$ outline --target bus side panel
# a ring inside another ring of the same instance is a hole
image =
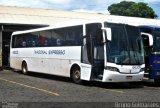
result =
[[[19,50],[15,48],[16,49],[11,49],[10,52],[10,67],[14,69],[21,70],[22,60],[22,59],[19,55]]]
[[[150,65],[150,78],[156,78],[160,76],[160,56],[158,55],[154,55],[149,57],[150,61],[149,59],[150,63],[149,62]]]
[[[49,74],[51,74],[56,75],[69,77],[70,75],[69,64],[69,60],[57,59],[52,59],[48,61],[50,64],[50,70]]]
[[[53,74],[55,74],[56,75],[70,77],[70,72],[71,64],[76,61],[80,62],[81,54],[81,46],[67,46],[65,47],[58,47],[52,48],[51,52],[48,57],[49,57],[49,61],[48,61],[50,64],[50,72],[48,73]],[[52,52],[53,51],[62,51],[62,53],[56,54],[53,52],[53,55]]]
[[[10,67],[14,69],[21,70],[22,60],[22,59],[18,57],[13,57],[15,58],[11,57],[10,58]]]
[[[22,61],[24,61],[26,62],[28,67],[28,71],[43,73],[51,74],[56,75],[69,77],[70,75],[70,68],[72,61],[80,62],[81,54],[81,47],[79,46],[72,46],[70,47],[49,47],[25,48],[17,48],[11,49],[11,66],[14,68],[22,70],[21,69]]]
[[[81,78],[82,80],[86,80],[89,81],[91,76],[91,65],[82,63],[81,66]]]
[[[37,72],[42,73],[46,73],[48,68],[44,66],[45,59],[35,58],[24,58],[27,63],[28,69],[28,71]],[[49,64],[48,63],[48,65],[49,65]]]

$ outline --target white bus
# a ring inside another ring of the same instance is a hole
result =
[[[144,55],[142,39],[141,38],[139,28],[131,25],[109,22],[100,22],[96,21],[98,22],[68,23],[60,24],[53,27],[47,27],[43,28],[24,31],[18,31],[13,33],[11,38],[10,57],[10,64],[11,68],[21,70],[25,74],[30,71],[35,72],[55,75],[60,76],[69,77],[76,83],[80,83],[84,80],[90,81],[113,82],[127,82],[140,81],[143,79],[144,71]]]

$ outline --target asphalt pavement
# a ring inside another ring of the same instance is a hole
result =
[[[74,107],[78,105],[84,108],[85,107],[99,107],[95,105],[110,107],[109,105],[116,107],[122,107],[122,103],[127,103],[124,105],[135,105],[132,103],[138,102],[142,103],[147,102],[156,104],[158,106],[153,106],[155,107],[159,107],[160,97],[160,87],[156,87],[152,81],[150,83],[149,81],[132,83],[112,83],[90,82],[85,82],[81,85],[75,84],[69,79],[71,78],[62,77],[51,75],[35,73],[31,73],[28,75],[24,75],[19,72],[15,72],[11,70],[2,70],[4,71],[0,71],[0,98],[1,106],[4,108],[8,108],[12,107],[16,108],[20,108],[25,106],[29,107],[29,105],[37,105],[44,106],[41,104],[46,104],[45,108],[47,107],[50,108],[52,105],[52,108],[57,107],[55,108],[60,108],[64,106],[66,107],[71,105]],[[88,106],[86,105],[91,105],[92,106]],[[10,107],[6,107],[6,106],[10,106]],[[137,103],[135,106],[136,107]],[[61,106],[58,105],[63,105]]]

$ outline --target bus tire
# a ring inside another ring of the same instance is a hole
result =
[[[81,84],[82,83],[81,76],[80,68],[76,66],[76,67],[73,68],[72,71],[71,77],[74,83],[79,84]]]
[[[27,64],[24,60],[24,62],[22,62],[22,72],[23,74],[27,74],[28,73],[28,69]]]
[[[155,78],[154,80],[154,84],[157,86],[160,86],[160,78]]]

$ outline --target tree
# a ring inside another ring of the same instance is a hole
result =
[[[113,4],[108,7],[108,11],[109,11],[111,15],[115,15],[128,16],[136,17],[149,18],[153,18],[153,19],[158,17],[152,8],[147,5],[149,4],[141,2],[137,3],[130,1],[131,2],[123,1],[122,2],[115,4]]]

